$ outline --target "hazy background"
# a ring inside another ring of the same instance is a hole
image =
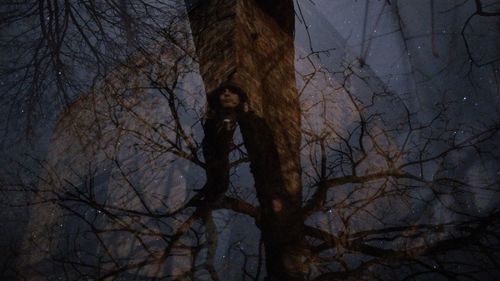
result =
[[[335,72],[346,62],[362,62],[364,67],[358,68],[373,76],[378,84],[400,97],[402,102],[423,121],[431,119],[436,106],[440,104],[449,105],[449,123],[468,128],[484,123],[496,123],[500,121],[500,29],[499,16],[472,16],[476,11],[475,1],[429,0],[357,0],[297,0],[295,4],[296,14],[295,44],[298,64],[305,59],[304,54],[317,53],[314,57],[315,63]],[[13,104],[10,88],[20,74],[6,71],[17,66],[8,60],[19,50],[7,44],[2,44],[0,63],[3,69],[0,79],[1,99],[0,180],[1,189],[0,236],[0,274],[12,275],[16,255],[21,243],[30,214],[29,197],[24,193],[12,192],[10,182],[20,178],[36,186],[37,161],[46,159],[51,136],[59,114],[66,104],[53,94],[53,86],[49,82],[44,95],[39,95],[35,103],[26,97]],[[487,162],[488,170],[476,157],[463,154],[463,160],[469,164],[461,172],[465,174],[481,172],[500,176],[499,162]],[[0,40],[6,43],[8,37],[24,28],[18,26],[1,26]],[[484,11],[494,13],[500,11],[500,1],[482,1]],[[478,198],[472,199],[479,208],[498,201],[498,194],[496,198],[485,200]],[[81,71],[75,62],[73,75],[84,81],[91,76]],[[85,86],[68,93],[70,101],[85,92]],[[240,180],[251,186],[247,167]],[[8,17],[8,7],[1,3],[2,17]],[[302,79],[299,68],[297,75],[299,87]],[[29,87],[22,91],[30,97]]]

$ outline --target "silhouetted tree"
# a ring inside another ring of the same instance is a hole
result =
[[[297,0],[297,43],[296,76],[302,116],[302,128],[282,128],[301,131],[302,202],[297,210],[283,192],[284,182],[275,140],[269,122],[244,105],[248,94],[233,85],[221,86],[208,102],[200,76],[184,3],[177,1],[81,1],[39,0],[32,3],[11,1],[1,4],[1,78],[4,143],[20,140],[21,131],[27,138],[52,135],[46,156],[14,157],[1,172],[2,202],[8,209],[31,208],[21,246],[5,255],[4,277],[22,280],[119,280],[313,280],[494,280],[499,273],[500,252],[499,175],[499,129],[498,98],[499,59],[470,35],[476,18],[498,18],[497,5],[468,0],[441,13],[459,10],[468,13],[463,22],[457,22],[450,40],[459,47],[440,72],[446,77],[457,75],[470,82],[465,90],[437,83],[429,91],[436,94],[424,109],[413,106],[406,95],[390,87],[393,78],[375,76],[368,53],[375,36],[363,38],[360,56],[332,45],[325,49],[308,21],[306,4]],[[431,33],[415,34],[404,18],[409,4],[398,1],[383,1],[380,15],[370,16],[367,5],[365,28],[386,18],[394,20],[398,29],[383,36],[399,35],[409,61],[409,77],[420,83],[430,80],[413,50],[412,39],[420,36],[429,41],[434,56],[443,56],[437,37],[444,33],[436,28],[438,2],[431,0]],[[226,88],[237,94],[240,103],[232,110],[221,109],[219,97]],[[490,98],[481,99],[485,106],[466,111],[462,103],[473,90]],[[53,110],[58,117],[52,132],[39,133],[36,129]],[[476,31],[487,42],[494,31]],[[290,28],[289,20],[280,24]],[[413,94],[423,93],[418,86]]]

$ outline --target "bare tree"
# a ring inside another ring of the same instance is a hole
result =
[[[5,257],[16,260],[16,265],[6,261],[2,274],[11,279],[114,280],[421,280],[493,280],[499,274],[499,152],[495,149],[499,141],[498,98],[474,114],[463,109],[464,93],[448,94],[458,89],[435,82],[433,102],[423,110],[413,106],[406,96],[390,86],[393,77],[380,77],[371,67],[374,61],[368,55],[377,37],[370,34],[370,22],[377,26],[385,16],[395,21],[397,29],[382,36],[400,35],[409,65],[407,74],[419,84],[430,79],[413,53],[412,29],[406,25],[405,6],[399,1],[382,1],[380,13],[370,18],[367,0],[360,56],[341,49],[345,44],[318,37],[310,23],[314,10],[299,0],[295,3],[296,25],[295,75],[301,124],[293,127],[262,115],[254,103],[245,104],[253,95],[234,85],[223,85],[207,95],[205,90],[221,81],[204,81],[203,70],[210,62],[202,62],[196,32],[192,35],[186,5],[177,1],[72,1],[42,0],[33,3],[9,2],[2,4],[2,81],[5,141],[22,131],[33,137],[44,112],[56,110],[57,116],[46,156],[31,155],[29,159],[13,158],[2,172],[2,203],[9,208],[31,208],[20,248]],[[440,73],[455,74],[456,68],[471,85],[463,91],[484,91],[498,95],[498,82],[477,86],[476,72],[493,81],[498,81],[498,59],[488,54],[479,57],[468,31],[476,17],[498,17],[495,4],[468,1],[450,8],[468,11],[468,17],[454,28],[461,47]],[[276,129],[300,132],[300,175],[296,197],[285,192],[290,181],[281,170],[294,164],[284,163]],[[439,55],[436,4],[431,0],[431,33],[421,36],[431,44],[433,56]],[[290,34],[291,24],[270,6],[258,6]],[[235,106],[224,106],[223,94],[228,91],[238,98]],[[220,10],[221,17],[206,21],[213,24],[231,17],[231,11]],[[189,0],[187,8],[202,4]],[[210,35],[210,23],[203,31]]]

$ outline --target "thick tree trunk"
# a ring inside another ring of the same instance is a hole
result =
[[[302,247],[304,241],[303,224],[300,213],[302,194],[300,171],[300,110],[299,99],[295,86],[294,51],[293,31],[294,21],[293,0],[209,0],[202,1],[189,12],[191,25],[202,77],[208,94],[221,85],[228,82],[236,85],[246,92],[253,112],[240,114],[238,121],[251,163],[251,168],[260,205],[260,217],[258,223],[261,229],[266,251],[266,261],[269,280],[303,280]],[[227,174],[225,160],[215,158],[225,156],[226,152],[209,152],[209,146],[204,145],[204,152],[207,162],[207,181],[218,189],[228,185],[225,178],[218,183],[212,183],[213,179]],[[205,144],[217,134],[210,133],[205,125]],[[221,145],[226,142],[222,136]]]
[[[255,186],[260,206],[260,214],[257,223],[261,230],[265,248],[267,269],[269,280],[303,280],[303,263],[301,258],[304,235],[303,230],[303,223],[301,219],[301,197],[287,191],[281,170],[280,159],[272,131],[265,120],[251,112],[240,114],[237,119],[249,157],[251,171],[254,176]],[[205,158],[207,179],[206,185],[200,192],[199,196],[204,207],[216,206],[228,188],[230,166],[228,156],[230,150],[234,128],[225,128],[221,118],[210,118],[205,121],[204,126],[205,136],[203,142],[203,153]]]
[[[288,192],[286,188],[281,171],[280,160],[272,132],[264,120],[251,113],[242,116],[239,120],[240,127],[245,145],[250,159],[250,167],[254,178],[257,195],[261,209],[259,223],[261,229],[266,252],[266,264],[270,280],[303,280],[302,274],[303,263],[301,259],[301,249],[304,241],[303,222],[300,215],[301,201],[301,196]]]

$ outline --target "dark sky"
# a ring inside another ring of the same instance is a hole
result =
[[[484,17],[477,15],[467,21],[475,11],[474,1],[430,0],[417,1],[409,0],[404,1],[298,0],[295,6],[296,11],[297,85],[303,85],[301,73],[310,67],[303,56],[313,50],[321,53],[313,59],[313,65],[322,66],[334,72],[345,62],[364,60],[365,69],[358,68],[372,76],[377,87],[385,87],[394,94],[422,121],[431,119],[438,103],[449,105],[448,122],[458,128],[456,134],[465,134],[471,128],[484,124],[498,123],[500,119],[500,32],[499,17]],[[32,125],[34,129],[30,134],[26,134],[24,107],[9,108],[2,104],[2,135],[0,151],[0,185],[9,180],[10,176],[19,173],[27,178],[34,177],[14,163],[19,163],[37,172],[36,159],[46,158],[52,132],[60,107],[54,106],[42,114],[38,114]],[[11,230],[0,235],[0,246],[2,251],[8,252],[11,245],[19,245],[27,217],[27,209],[3,207],[3,211],[0,217],[2,228]],[[449,161],[467,162],[460,172],[472,178],[500,175],[499,164],[493,161],[483,162],[476,157],[464,153]],[[487,194],[476,193],[471,200],[479,208],[488,208],[499,201],[498,194],[491,196]],[[2,204],[22,203],[26,198],[16,193],[2,192]],[[244,167],[241,176],[233,180],[244,186],[249,180],[248,167]],[[500,4],[493,1],[484,1],[485,11],[493,11],[500,8]],[[350,118],[341,106],[331,114],[336,118]],[[311,90],[303,96],[314,101],[316,92]],[[319,87],[324,87],[326,79],[316,82]],[[53,101],[49,98],[40,103],[53,105]],[[428,169],[430,179],[434,176],[435,170]],[[312,122],[315,129],[321,128],[321,124]],[[3,76],[1,81],[8,81],[13,77]],[[391,119],[397,121],[400,117],[396,113]],[[230,233],[225,232],[220,236],[229,237]],[[200,84],[199,77],[191,78]],[[226,215],[221,213],[220,224]],[[8,116],[10,125],[5,126]],[[367,95],[363,91],[360,96]]]

